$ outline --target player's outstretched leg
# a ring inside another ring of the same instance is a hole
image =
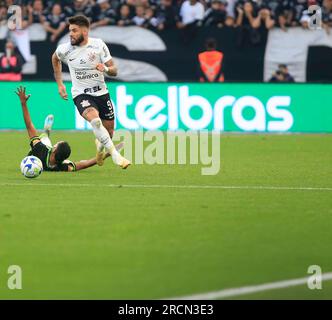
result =
[[[125,169],[131,164],[130,161],[121,156],[120,154],[115,147],[109,134],[105,127],[102,124],[102,122],[100,118],[94,118],[94,119],[90,121],[90,123],[93,129],[93,131],[97,139],[101,144],[102,146],[97,145],[97,164],[102,165],[105,154],[103,150],[101,150],[103,146],[105,148],[106,152],[109,152],[112,158],[114,163],[118,165],[123,169]]]
[[[44,124],[44,132],[48,135],[46,136],[50,136],[50,132],[52,129],[52,128],[54,121],[54,116],[52,114],[48,115],[45,119]]]
[[[52,129],[52,128],[54,121],[54,117],[53,115],[49,115],[45,118],[44,125],[44,131],[40,136],[40,138],[43,144],[44,144],[47,146],[52,147],[52,145],[51,141],[49,137],[50,137],[50,132]]]

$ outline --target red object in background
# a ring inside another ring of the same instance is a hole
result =
[[[203,52],[198,55],[202,76],[200,77],[200,81],[203,82],[224,82],[224,76],[222,73],[222,64],[224,56],[222,52],[214,50],[212,51],[207,51]]]
[[[15,72],[11,71],[7,72],[2,71],[1,73],[0,71],[0,81],[20,81],[22,80],[22,76],[21,72]],[[6,70],[9,61],[9,63],[10,69],[15,68],[17,67],[18,63],[19,62],[17,57],[16,56],[12,56],[9,58],[5,57],[7,56],[2,56],[0,59],[0,65],[2,70]]]

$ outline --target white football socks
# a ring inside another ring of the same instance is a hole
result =
[[[95,118],[90,122],[94,132],[95,136],[100,143],[105,147],[106,151],[110,153],[114,162],[119,165],[121,164],[122,157],[116,149],[112,141],[108,132],[105,127],[104,127],[100,118]]]

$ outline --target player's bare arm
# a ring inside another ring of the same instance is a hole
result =
[[[96,68],[98,71],[105,72],[107,75],[112,76],[117,76],[117,68],[114,63],[113,59],[108,60],[105,64],[99,63],[97,64]]]
[[[31,95],[31,94],[26,95],[26,88],[22,86],[20,86],[15,93],[17,94],[20,100],[22,108],[24,120],[28,133],[30,139],[34,137],[38,136],[37,132],[32,122],[27,105],[27,101],[28,101]],[[39,140],[36,140],[33,142],[34,144],[39,142]]]
[[[52,63],[54,72],[54,76],[58,86],[58,91],[60,95],[64,100],[68,100],[68,96],[65,85],[64,84],[62,78],[62,64],[61,62],[55,53],[52,56]]]
[[[96,165],[97,163],[96,157],[88,160],[80,160],[82,161],[75,162],[75,171],[78,171],[86,169]],[[70,165],[69,167],[68,165],[68,172],[70,172],[74,171],[74,167]],[[105,159],[111,156],[109,152],[107,152],[106,154],[105,152],[104,159]]]

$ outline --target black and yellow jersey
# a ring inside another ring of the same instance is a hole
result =
[[[49,162],[51,153],[52,153],[52,148],[44,144],[40,141],[34,144],[33,142],[37,140],[40,140],[40,137],[36,136],[31,138],[30,141],[31,150],[28,154],[28,156],[35,156],[40,159],[43,165],[43,170],[46,171],[69,171],[69,166],[71,166],[73,171],[77,170],[76,169],[75,163],[69,160],[66,160],[60,164],[57,164],[53,166],[51,166]]]

